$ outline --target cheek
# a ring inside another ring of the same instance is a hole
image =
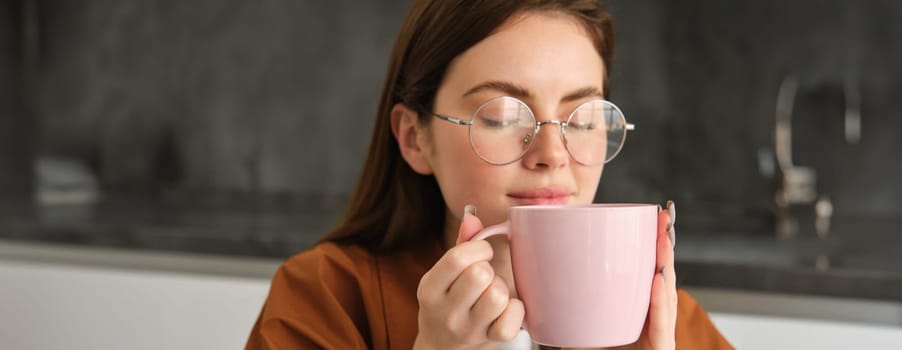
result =
[[[601,167],[582,167],[582,169],[577,170],[575,175],[580,189],[579,201],[587,204],[592,202],[597,191],[603,170],[603,166]]]
[[[469,154],[473,153],[468,149],[464,149],[454,156],[443,160],[441,168],[435,174],[449,207],[453,211],[458,206],[462,207],[467,204],[479,205],[480,198],[488,196],[505,188],[502,174],[498,174],[498,169],[487,169],[486,165],[482,160]]]
[[[481,161],[473,155],[465,134],[461,135],[451,133],[440,135],[435,135],[434,142],[435,148],[431,149],[430,162],[434,170],[434,174],[449,208],[453,212],[462,210],[463,206],[470,203],[465,203],[473,193],[478,193],[478,187],[480,180],[479,165],[476,161]]]
[[[456,217],[461,217],[465,205],[470,204],[476,205],[479,217],[483,220],[483,224],[488,225],[502,221],[506,215],[505,196],[505,191],[511,181],[511,176],[505,171],[506,167],[495,167],[487,164],[473,154],[468,147],[452,156],[441,159],[442,167],[435,174],[449,211]]]

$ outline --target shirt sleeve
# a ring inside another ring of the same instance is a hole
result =
[[[370,349],[369,328],[361,294],[361,279],[354,261],[346,255],[332,254],[321,246],[295,256],[284,263],[274,275],[268,297],[249,336],[246,349]]]
[[[683,290],[678,290],[678,305],[676,331],[676,349],[709,349],[716,350],[733,348],[721,334],[711,321],[708,315],[698,302],[687,292]]]

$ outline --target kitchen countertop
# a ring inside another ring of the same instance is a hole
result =
[[[676,259],[678,279],[683,285],[754,291],[894,301],[902,301],[902,238],[897,231],[902,225],[899,221],[874,219],[865,227],[855,224],[856,220],[837,218],[834,233],[821,240],[815,234],[801,235],[792,239],[778,239],[773,235],[732,232],[677,232]]]
[[[98,204],[78,205],[37,206],[28,201],[0,200],[0,240],[11,242],[42,243],[98,248],[114,248],[120,251],[187,253],[253,259],[281,260],[309,247],[338,220],[341,210],[340,201],[312,206],[300,201],[285,203],[244,203],[240,205],[189,205],[182,201],[154,201],[123,198],[108,198]],[[902,301],[902,237],[897,231],[902,221],[876,218],[860,219],[834,218],[833,233],[825,239],[803,234],[791,239],[777,239],[774,234],[677,229],[676,261],[679,283],[684,286],[892,301]],[[0,249],[0,258],[13,254]]]

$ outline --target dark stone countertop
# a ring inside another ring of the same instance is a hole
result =
[[[848,218],[836,217],[833,221],[831,233],[822,239],[813,233],[799,235],[790,239],[779,239],[774,235],[727,232],[677,232],[676,261],[679,281],[687,285],[757,291],[896,301],[902,300],[902,220],[886,218]]]
[[[309,247],[336,222],[341,211],[340,200],[333,205],[309,204],[323,202],[318,200],[266,204],[216,205],[185,204],[187,201],[154,201],[123,198],[109,198],[96,205],[37,206],[28,201],[0,200],[0,240],[36,242],[145,251],[182,252],[215,255],[283,259]],[[778,239],[772,234],[678,229],[676,255],[679,284],[686,286],[894,301],[902,301],[902,234],[898,233],[902,220],[881,218],[858,219],[834,218],[833,233],[825,239],[803,233],[792,239]]]
[[[338,219],[342,209],[337,205],[322,205],[320,199],[309,199],[315,205],[305,204],[303,200],[294,199],[289,203],[256,203],[249,199],[245,201],[238,199],[218,200],[181,198],[162,200],[152,200],[115,197],[105,199],[96,204],[39,206],[24,200],[0,200],[0,239],[69,244],[84,246],[117,248],[126,250],[159,251],[242,256],[284,259],[313,245]]]

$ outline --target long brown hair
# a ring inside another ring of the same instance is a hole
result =
[[[485,38],[515,14],[536,11],[550,11],[572,16],[582,24],[592,40],[605,66],[604,91],[608,92],[608,78],[613,57],[614,39],[613,20],[601,0],[415,0],[407,15],[393,49],[366,161],[356,188],[340,223],[321,240],[357,244],[375,251],[389,250],[411,245],[426,240],[440,239],[445,222],[445,203],[434,176],[417,175],[402,158],[391,128],[390,113],[394,105],[400,102],[415,110],[431,110],[436,92],[444,77],[447,68],[453,59]],[[428,123],[428,115],[421,113],[419,117],[422,123]]]

